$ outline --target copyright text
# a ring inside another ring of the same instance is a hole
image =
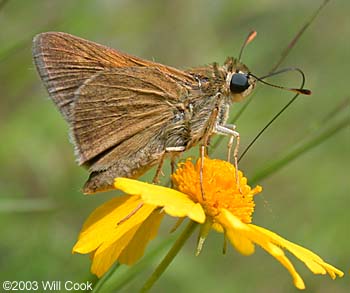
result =
[[[54,291],[61,292],[68,291],[66,292],[75,291],[92,291],[93,287],[92,286],[92,282],[88,281],[84,282],[76,282],[68,280],[66,281],[55,280],[45,281],[44,280],[38,281],[24,281],[9,280],[5,281],[2,281],[2,289],[9,292],[18,291],[40,291],[38,292],[46,291],[50,292]]]

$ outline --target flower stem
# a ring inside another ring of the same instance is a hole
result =
[[[113,268],[108,271],[95,285],[93,291],[93,293],[95,293],[99,292],[104,285],[107,280],[111,277],[120,266],[120,263],[116,263],[113,267]]]
[[[187,240],[193,233],[198,224],[194,221],[190,221],[180,236],[176,241],[172,247],[153,273],[143,286],[141,290],[141,292],[147,292],[151,289],[154,284],[160,277],[175,257],[183,246]]]

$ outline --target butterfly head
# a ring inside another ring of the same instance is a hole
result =
[[[249,70],[246,65],[233,58],[228,58],[224,64],[224,68],[226,72],[226,82],[225,87],[227,92],[231,98],[232,102],[237,102],[242,100],[250,94],[254,88],[256,83],[256,79],[252,76],[250,74]]]

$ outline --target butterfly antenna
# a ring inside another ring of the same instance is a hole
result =
[[[262,77],[258,78],[251,74],[250,75],[257,79],[259,81],[267,85],[296,93],[290,101],[271,119],[259,132],[249,144],[245,149],[241,155],[238,160],[238,162],[243,158],[248,151],[260,137],[271,124],[290,106],[296,99],[300,94],[310,95],[312,91],[305,89],[303,89],[305,82],[305,76],[303,72],[303,71],[298,68],[285,68]],[[288,88],[268,83],[262,80],[264,79],[284,72],[288,72],[289,71],[296,71],[300,73],[302,77],[302,81],[301,84],[300,89],[290,88]]]
[[[241,61],[241,59],[244,49],[250,42],[254,40],[257,35],[257,32],[253,30],[249,33],[241,47],[240,52],[238,57],[238,61]]]
[[[268,74],[262,77],[257,77],[254,75],[250,73],[248,74],[252,76],[256,79],[256,80],[264,84],[277,88],[293,92],[300,94],[309,95],[311,95],[311,91],[307,89],[304,89],[302,88],[305,82],[305,75],[302,70],[298,68],[291,67],[289,68],[285,68]],[[269,83],[263,80],[263,79],[276,75],[286,72],[290,72],[288,71],[296,71],[300,73],[302,77],[302,86],[300,89],[294,88],[289,88]]]

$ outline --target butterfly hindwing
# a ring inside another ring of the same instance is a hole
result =
[[[128,67],[102,71],[85,82],[77,91],[72,113],[72,133],[80,165],[84,164],[98,155],[130,138],[138,133],[151,131],[154,135],[169,124],[176,114],[183,98],[187,94],[187,90],[158,69],[149,67]],[[137,148],[131,145],[127,148],[130,153],[137,152]]]

